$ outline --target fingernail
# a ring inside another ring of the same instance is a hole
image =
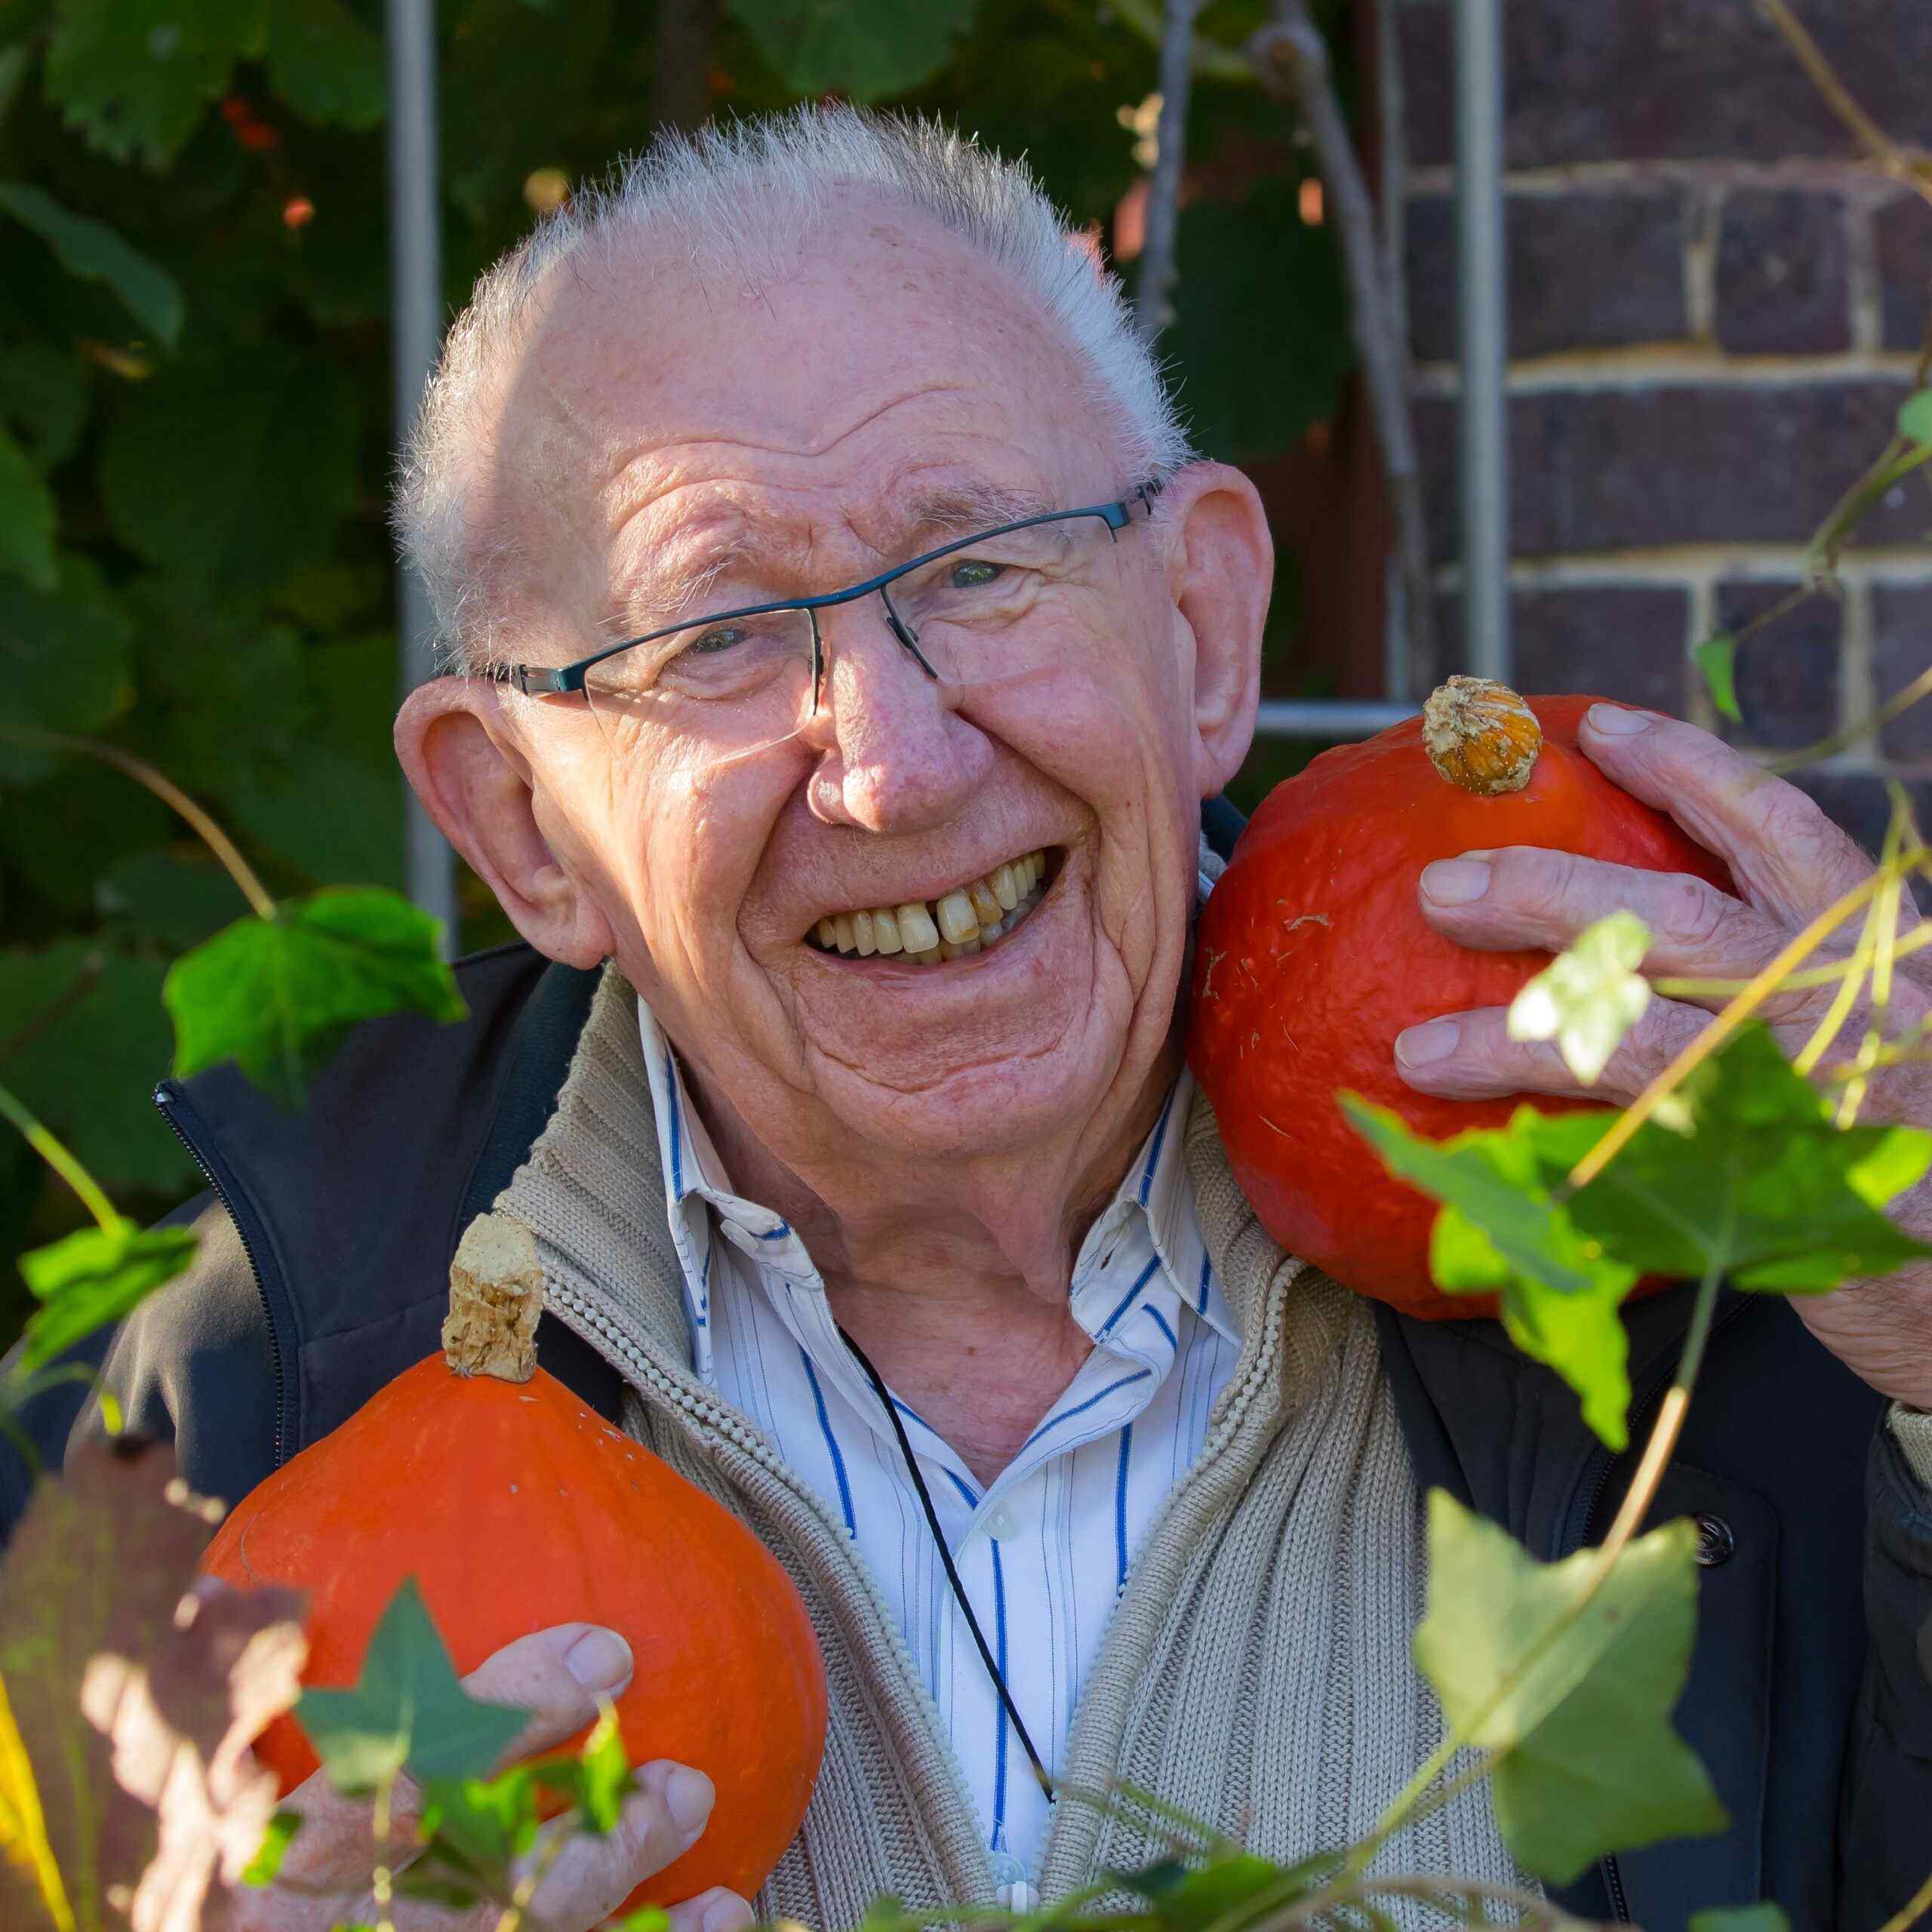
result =
[[[1602,735],[1633,735],[1647,729],[1653,721],[1650,714],[1607,703],[1597,703],[1588,712],[1586,721],[1592,731]]]
[[[688,1840],[694,1839],[702,1832],[710,1816],[715,1801],[715,1788],[712,1781],[705,1774],[687,1766],[672,1766],[665,1780],[662,1800],[675,1823]]]
[[[1421,888],[1425,896],[1438,905],[1464,904],[1481,897],[1489,888],[1492,868],[1486,863],[1463,859],[1435,862],[1425,867],[1421,875]]]
[[[1455,1020],[1444,1018],[1408,1029],[1397,1035],[1394,1049],[1398,1060],[1405,1066],[1415,1067],[1442,1060],[1454,1051],[1460,1039],[1460,1026]]]
[[[754,1922],[749,1905],[734,1895],[715,1900],[706,1908],[702,1919],[702,1932],[743,1932]]]
[[[628,1678],[632,1669],[632,1651],[626,1641],[614,1631],[597,1626],[580,1637],[565,1654],[565,1664],[571,1675],[586,1690],[596,1693],[613,1690]]]

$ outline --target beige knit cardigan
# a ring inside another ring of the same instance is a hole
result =
[[[1424,1578],[1420,1506],[1364,1305],[1269,1238],[1237,1188],[1204,1100],[1185,1124],[1184,1149],[1202,1232],[1244,1342],[1200,1454],[1145,1536],[1081,1697],[1060,1769],[1064,1790],[1097,1792],[1128,1780],[1280,1859],[1338,1845],[1365,1832],[1441,1735],[1439,1712],[1408,1656]],[[758,1904],[828,1932],[854,1924],[881,1893],[923,1906],[995,1898],[985,1839],[931,1699],[843,1523],[780,1460],[758,1428],[694,1374],[631,987],[608,968],[550,1122],[496,1204],[533,1229],[546,1269],[548,1308],[611,1361],[626,1383],[626,1428],[749,1523],[792,1575],[812,1617],[827,1662],[831,1718],[824,1763],[804,1823]],[[1392,1841],[1376,1868],[1519,1883],[1478,1787]],[[1036,1879],[1049,1902],[1112,1869],[1149,1862],[1162,1847],[1130,1823],[1064,1794],[1056,1805]]]

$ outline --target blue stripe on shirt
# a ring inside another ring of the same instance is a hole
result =
[[[1121,1389],[1149,1377],[1152,1372],[1145,1368],[1121,1378],[1094,1395],[1043,1423],[1022,1445],[1023,1452],[1055,1428],[1088,1410]]]
[[[1144,1311],[1156,1324],[1165,1336],[1171,1347],[1178,1349],[1177,1340],[1174,1331],[1156,1307],[1150,1302],[1144,1305]]]
[[[1127,1579],[1128,1564],[1127,1521],[1128,1483],[1133,1425],[1130,1423],[1121,1429],[1117,1477],[1115,1510],[1117,1556],[1117,1591],[1124,1589]]]
[[[801,1346],[800,1354],[816,1406],[818,1421],[832,1463],[848,1534],[856,1536],[856,1526],[851,1489],[843,1455],[831,1426],[823,1390],[809,1355]]]
[[[943,1469],[942,1472],[954,1485],[970,1506],[977,1509],[980,1500],[969,1485],[950,1469]]]
[[[1161,1264],[1157,1253],[1146,1264],[1126,1294],[1100,1326],[1098,1334],[1103,1337],[1109,1333],[1115,1323],[1126,1310]]]
[[[671,1162],[673,1196],[681,1198],[683,1192],[681,1178],[681,1109],[678,1097],[678,1083],[675,1065],[667,1048],[665,1060],[666,1085],[669,1100]]]
[[[1144,1208],[1148,1202],[1153,1176],[1158,1162],[1176,1090],[1171,1090],[1157,1124],[1152,1147],[1144,1168],[1138,1194],[1139,1204]]]
[[[1005,1824],[1008,1733],[1011,1720],[1002,1704],[996,1743],[992,1847],[997,1850],[1004,1844]],[[1004,1683],[1008,1669],[1007,1623],[1003,1567],[998,1541],[989,1540],[995,1588],[995,1656],[1000,1679]]]
[[[1200,1275],[1197,1312],[1204,1316],[1212,1278],[1212,1259],[1204,1252]]]

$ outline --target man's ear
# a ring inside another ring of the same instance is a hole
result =
[[[1272,584],[1274,547],[1260,496],[1247,476],[1226,464],[1199,463],[1188,466],[1171,479],[1160,500],[1162,515],[1177,524],[1170,565],[1171,594],[1193,637],[1196,794],[1204,798],[1218,794],[1239,769],[1251,743],[1258,698],[1261,642]]]
[[[583,969],[596,965],[615,951],[612,931],[593,899],[557,860],[537,820],[531,774],[498,685],[475,678],[446,677],[426,681],[406,697],[395,721],[393,741],[411,787],[440,830],[492,891],[522,937],[546,957]]]

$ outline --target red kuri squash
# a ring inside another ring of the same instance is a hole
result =
[[[309,1592],[307,1684],[352,1685],[378,1618],[400,1584],[413,1575],[459,1672],[469,1672],[512,1639],[556,1623],[586,1620],[616,1629],[632,1647],[635,1675],[616,1706],[623,1744],[634,1763],[666,1758],[705,1770],[717,1787],[711,1822],[693,1848],[634,1893],[626,1907],[675,1903],[719,1884],[749,1897],[762,1884],[799,1826],[817,1773],[828,1716],[823,1665],[805,1608],[785,1571],[743,1522],[592,1411],[535,1364],[534,1335],[543,1291],[540,1266],[529,1231],[506,1216],[490,1214],[471,1223],[457,1249],[443,1353],[424,1358],[246,1497],[226,1520],[204,1560],[208,1572],[241,1585],[291,1584]],[[310,1745],[292,1718],[281,1718],[255,1746],[288,1792],[317,1767]]]
[[[1346,1088],[1397,1112],[1413,1129],[1434,1137],[1505,1121],[1523,1097],[1472,1102],[1423,1095],[1399,1078],[1392,1054],[1395,1036],[1408,1026],[1457,1011],[1505,1005],[1550,956],[1541,952],[1480,952],[1457,945],[1426,924],[1417,901],[1423,866],[1467,851],[1524,845],[1561,848],[1628,866],[1690,873],[1729,891],[1727,869],[1663,816],[1611,783],[1577,747],[1577,726],[1594,700],[1580,695],[1521,699],[1501,685],[1459,677],[1437,691],[1424,713],[1364,743],[1328,751],[1275,789],[1257,811],[1203,910],[1198,928],[1189,1038],[1189,1060],[1216,1111],[1234,1174],[1274,1238],[1358,1291],[1426,1318],[1466,1318],[1494,1312],[1492,1300],[1441,1295],[1428,1272],[1428,1240],[1435,1204],[1389,1174],[1343,1115],[1335,1097]],[[1540,1097],[1534,1103],[1552,1112],[1583,1103]]]

